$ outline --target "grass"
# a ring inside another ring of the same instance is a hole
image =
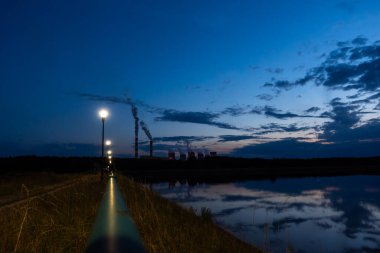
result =
[[[260,250],[251,245],[245,243],[215,225],[212,221],[210,209],[201,209],[202,216],[198,217],[192,209],[186,209],[161,197],[147,188],[123,176],[119,176],[119,184],[122,192],[126,200],[129,211],[137,226],[146,248],[150,253],[193,252],[213,252],[217,253],[230,252],[238,253],[239,252],[261,252]]]
[[[53,188],[71,181],[78,179],[85,174],[60,174],[49,172],[36,172],[34,173],[19,173],[5,174],[1,175],[0,180],[0,206],[9,203],[26,198],[28,193],[30,197],[31,196],[39,194],[48,191]]]
[[[0,207],[0,224],[2,236],[0,238],[0,252],[23,252],[27,253],[60,252],[83,252],[92,225],[94,221],[104,188],[104,184],[100,183],[98,176],[85,176],[81,182],[70,187],[48,194],[40,196],[12,206]],[[28,178],[28,180],[33,181],[35,189],[44,187],[43,183],[45,179],[35,178],[35,180]],[[71,178],[64,175],[59,179],[60,175],[56,175],[54,181],[58,183]],[[23,191],[28,195],[28,185],[24,184]],[[20,181],[18,178],[14,183],[16,186]],[[72,178],[77,178],[77,174],[70,177]]]

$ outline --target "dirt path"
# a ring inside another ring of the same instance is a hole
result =
[[[50,194],[54,193],[61,190],[74,186],[75,184],[87,181],[92,181],[99,180],[99,176],[95,175],[87,175],[71,180],[65,181],[61,183],[56,184],[47,186],[44,192],[38,193],[29,197],[24,198],[13,201],[9,201],[8,203],[5,203],[0,206],[0,210],[6,208],[14,207],[14,206],[22,204],[44,196]]]

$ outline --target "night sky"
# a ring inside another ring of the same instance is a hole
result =
[[[225,0],[159,1],[46,1],[4,0],[0,3],[0,105],[2,109],[0,132],[0,156],[32,155],[97,156],[101,153],[101,121],[97,113],[102,107],[111,111],[106,123],[106,138],[113,141],[114,154],[119,157],[132,156],[134,126],[131,107],[136,106],[139,118],[145,122],[154,139],[156,156],[165,156],[168,150],[187,152],[187,147],[195,151],[216,151],[220,154],[248,157],[304,157],[371,156],[380,155],[380,0],[308,0],[271,0],[229,1]],[[147,136],[140,130],[140,155],[148,154]]]

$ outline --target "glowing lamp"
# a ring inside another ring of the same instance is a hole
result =
[[[109,112],[107,110],[103,109],[99,111],[99,116],[103,119],[107,118],[109,114]]]

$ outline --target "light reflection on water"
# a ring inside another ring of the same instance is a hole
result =
[[[187,207],[192,207],[199,211],[203,206],[211,209],[216,223],[240,238],[272,252],[285,252],[287,247],[291,247],[294,252],[318,253],[325,252],[349,253],[354,252],[380,252],[380,176],[348,176],[346,177],[303,178],[251,181],[216,184],[199,184],[191,186],[177,182],[174,186],[167,183],[154,184],[153,189],[165,197],[173,200]]]

